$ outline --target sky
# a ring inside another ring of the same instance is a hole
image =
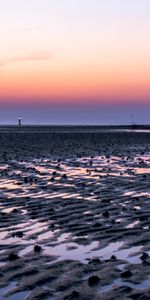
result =
[[[24,123],[37,124],[130,124],[132,115],[135,123],[150,123],[150,0],[144,0],[14,0],[0,0],[0,123],[15,123],[19,114]]]

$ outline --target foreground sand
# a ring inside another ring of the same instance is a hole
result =
[[[89,131],[80,129],[67,132],[54,130],[40,132],[32,129],[28,133],[25,129],[18,131],[13,128],[12,132],[3,129],[0,133],[1,148],[0,153],[0,299],[18,300],[23,299],[61,299],[69,300],[74,299],[150,299],[150,144],[150,132],[133,132],[102,130]]]

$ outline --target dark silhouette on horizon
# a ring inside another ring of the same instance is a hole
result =
[[[21,126],[21,117],[19,115],[18,121],[18,125]]]

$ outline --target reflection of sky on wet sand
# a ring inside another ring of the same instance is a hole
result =
[[[134,168],[134,172],[138,174],[150,174],[150,168]]]
[[[149,198],[150,194],[150,192],[144,192],[130,191],[131,192],[126,192],[125,191],[124,196],[139,197],[143,197],[142,196],[146,198]]]
[[[56,246],[54,242],[54,247],[51,243],[51,246],[45,245],[43,246],[42,251],[43,255],[45,255],[56,256],[58,260],[70,259],[73,260],[78,260],[82,262],[87,263],[89,259],[93,258],[94,257],[98,257],[105,260],[110,259],[112,255],[115,255],[118,259],[123,260],[125,260],[129,262],[137,264],[141,262],[140,261],[138,253],[142,248],[141,246],[137,246],[129,248],[122,249],[123,245],[124,247],[124,242],[121,241],[117,242],[111,243],[107,246],[103,248],[100,247],[99,242],[95,241],[87,245],[79,245],[75,243],[71,242],[67,242],[66,237],[67,239],[67,235],[62,235],[58,240],[57,244]],[[33,245],[28,245],[25,249],[20,251],[19,254],[21,256],[27,255],[29,253],[33,251]]]
[[[137,174],[141,175],[146,174],[150,174],[150,167],[149,169],[150,162],[149,157],[146,156],[141,158],[147,165],[147,167],[142,167],[140,163],[140,157],[136,157],[133,159],[127,160],[127,158],[116,156],[110,157],[96,157],[92,159],[90,158],[82,158],[75,161],[66,160],[66,161],[59,164],[55,161],[50,162],[46,160],[36,160],[35,163],[25,162],[18,163],[13,161],[13,169],[14,173],[13,174],[10,166],[8,173],[9,179],[0,178],[0,190],[4,196],[13,197],[20,197],[28,196],[39,197],[43,195],[47,198],[49,193],[46,193],[46,189],[49,190],[55,185],[60,184],[63,188],[64,192],[57,191],[57,195],[60,197],[67,196],[72,195],[72,190],[68,194],[67,187],[75,188],[74,181],[76,181],[76,185],[90,180],[99,183],[99,175],[104,179],[109,176],[109,177],[113,177],[132,178]],[[24,176],[32,177],[37,179],[38,183],[29,184],[25,185],[23,181],[22,182]],[[67,181],[62,179],[63,174],[67,174]],[[54,183],[50,181],[53,176],[54,180]],[[76,192],[73,196],[79,196]],[[5,165],[0,167],[2,168],[7,167]],[[55,196],[54,192],[52,196]]]
[[[57,260],[69,259],[76,260],[86,263],[93,257],[98,257],[103,260],[109,260],[113,254],[119,259],[125,261],[125,265],[129,263],[137,264],[141,263],[139,256],[139,252],[143,250],[141,246],[127,246],[128,242],[125,238],[122,240],[113,239],[102,244],[98,241],[101,232],[96,233],[94,239],[90,238],[90,231],[80,236],[74,235],[72,226],[65,233],[57,222],[57,217],[63,210],[62,223],[68,212],[64,210],[63,204],[69,200],[73,200],[77,201],[77,205],[74,209],[71,224],[79,217],[79,221],[80,229],[82,229],[82,218],[87,218],[86,221],[90,229],[92,222],[100,222],[105,226],[105,230],[112,230],[111,223],[107,222],[97,209],[93,212],[88,205],[81,213],[78,209],[78,204],[83,198],[86,202],[101,203],[108,199],[108,205],[112,205],[115,210],[116,198],[120,198],[120,214],[116,215],[115,224],[119,224],[120,228],[131,230],[137,228],[141,225],[138,217],[132,217],[128,218],[128,211],[134,209],[137,213],[141,213],[142,202],[136,201],[136,196],[146,202],[150,197],[149,184],[150,164],[150,156],[122,157],[118,155],[109,157],[102,156],[73,159],[67,159],[59,163],[54,160],[40,159],[30,162],[11,162],[6,165],[1,165],[0,170],[8,169],[6,174],[1,172],[0,177],[0,192],[2,196],[6,201],[2,202],[0,208],[4,218],[6,213],[11,221],[9,227],[0,228],[0,242],[1,246],[20,246],[18,253],[21,257],[30,254],[34,255],[34,245],[39,243],[42,247],[41,255],[56,256]],[[20,300],[16,297],[21,297],[28,294],[18,293],[8,299],[13,300]],[[24,183],[24,177],[33,178],[33,184],[28,183]],[[43,215],[38,216],[40,209],[39,204],[44,206],[45,211]],[[12,234],[23,231],[23,236],[20,238]],[[58,206],[53,210],[52,201],[58,201]],[[144,232],[150,228],[143,223],[142,227]],[[112,285],[104,287],[103,291],[111,289]],[[6,261],[1,261],[0,266],[6,265]],[[123,208],[127,209],[127,217],[125,212],[121,210]],[[52,209],[52,213],[46,215],[47,211]],[[9,199],[10,206],[7,208],[7,199]],[[121,284],[118,279],[113,284]],[[34,216],[36,209],[35,219],[32,219],[32,212]],[[146,286],[147,282],[145,281],[142,286]],[[12,210],[19,209],[18,213]],[[68,213],[71,214],[71,206]],[[26,197],[29,198],[26,204]],[[62,176],[66,174],[66,179]],[[18,220],[19,224],[14,222]],[[142,288],[141,284],[138,288]],[[145,174],[144,181],[142,181]]]
[[[148,278],[141,283],[135,283],[135,284],[128,281],[125,282],[126,287],[129,287],[133,289],[138,289],[139,292],[142,292],[143,289],[148,289],[150,285],[150,276],[148,276]],[[121,279],[118,279],[114,280],[112,284],[106,285],[101,287],[100,289],[100,293],[103,294],[108,292],[113,288],[118,288],[124,286],[124,281]]]
[[[126,226],[126,228],[134,228],[134,226],[138,225],[140,222],[139,221],[135,221]]]
[[[9,190],[13,190],[18,191],[16,190],[21,190],[21,187],[15,182],[17,181],[11,180],[0,179],[0,190],[6,190],[4,189]]]
[[[150,156],[148,155],[142,156],[132,157],[110,156],[112,157],[98,156],[90,158],[67,159],[61,162],[38,159],[31,162],[18,162],[14,161],[0,166],[1,170],[5,169],[7,166],[8,174],[0,175],[0,192],[2,193],[3,197],[18,199],[20,208],[21,209],[20,213],[26,215],[28,211],[24,206],[24,201],[25,197],[29,197],[32,199],[31,204],[34,205],[34,202],[40,201],[40,204],[45,203],[49,200],[68,199],[84,199],[88,201],[101,201],[106,192],[108,181],[112,185],[112,189],[116,192],[119,197],[127,197],[127,200],[123,202],[128,205],[128,197],[144,197],[148,198],[150,194],[146,185],[143,185],[143,190],[138,190],[138,184],[136,191],[134,181],[144,174],[150,173]],[[26,228],[25,232],[30,232],[30,234],[40,234],[39,240],[49,238],[54,235],[53,234],[42,232],[47,229],[46,223],[41,226],[36,220],[36,224],[29,224],[28,219],[26,222]],[[1,206],[1,209],[4,213],[11,214],[13,209],[18,206],[13,205],[13,199],[12,200],[12,207],[8,208]],[[24,178],[25,176],[33,178],[33,184],[24,184]],[[127,228],[134,228],[138,223],[135,221],[127,225]],[[4,237],[5,237],[8,242],[10,241],[10,236],[8,241],[4,230],[3,234],[0,239],[4,241]],[[13,243],[19,240],[17,239],[13,239]],[[65,173],[67,178],[62,178]],[[96,213],[95,218],[100,217]],[[88,211],[83,213],[88,215]],[[20,224],[20,228],[25,225]],[[54,177],[54,181],[50,180]],[[129,183],[131,184],[130,189],[129,188]],[[113,203],[113,199],[111,199],[111,203]]]
[[[16,287],[17,283],[17,282],[12,281],[6,289],[6,287],[2,288],[0,288],[0,299],[3,300],[9,299],[10,300],[17,300],[26,299],[24,298],[28,295],[28,291],[26,291],[15,293],[15,294],[8,297],[6,296],[8,292]]]

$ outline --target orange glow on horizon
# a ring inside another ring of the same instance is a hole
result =
[[[137,100],[146,99],[150,98],[150,71],[146,68],[137,70],[133,67],[131,68],[123,66],[116,66],[116,68],[105,65],[103,66],[97,66],[96,64],[90,65],[81,65],[74,67],[70,65],[60,68],[46,66],[44,62],[44,64],[29,63],[27,64],[21,63],[23,64],[18,64],[18,68],[15,69],[15,65],[0,70],[0,99],[8,100],[6,99],[15,99],[19,101],[22,99],[26,99],[27,103],[32,98],[34,102],[38,99],[45,99],[45,101],[51,101],[47,99],[53,99],[57,102],[57,99],[68,102],[73,100],[80,101],[87,101],[87,99],[100,99],[106,101],[110,101],[115,99],[122,100],[134,99]]]

